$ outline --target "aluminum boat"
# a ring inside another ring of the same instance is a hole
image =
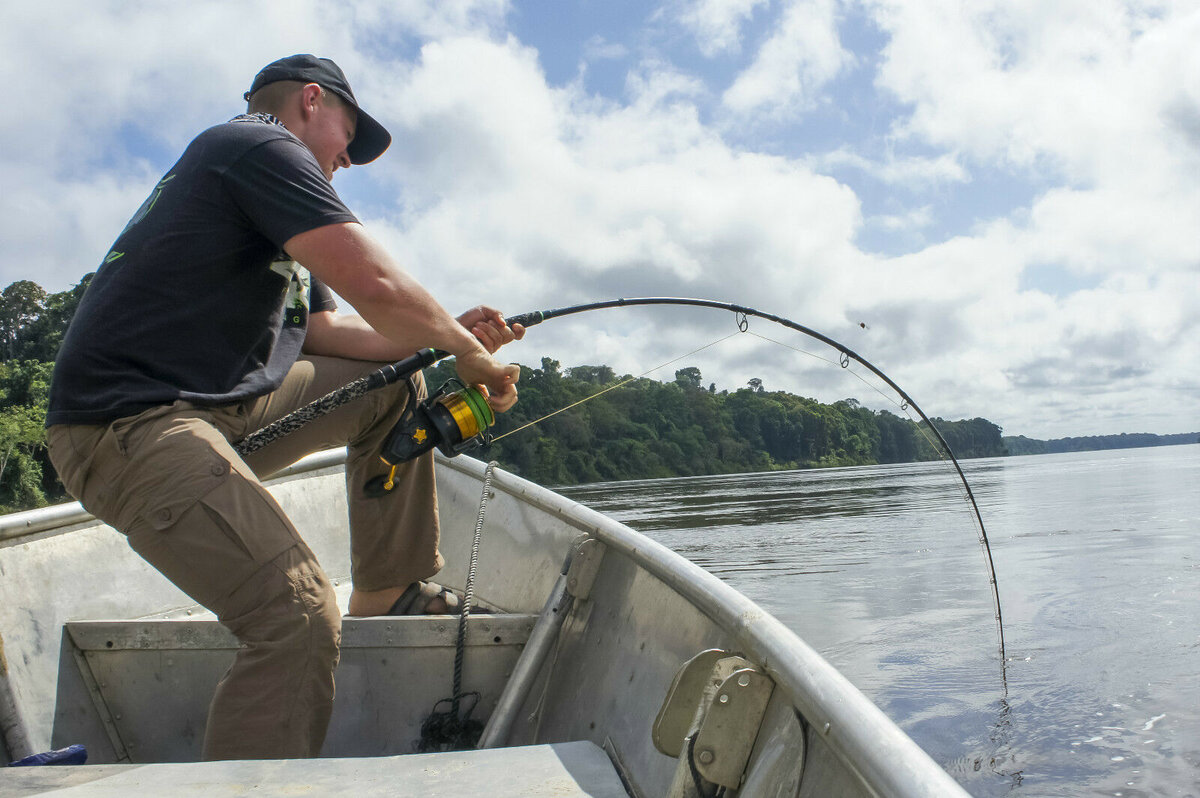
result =
[[[802,640],[744,596],[680,555],[589,508],[499,469],[493,470],[477,548],[475,542],[486,469],[477,459],[439,457],[437,470],[445,568],[437,581],[463,589],[473,548],[479,556],[472,596],[497,612],[468,614],[461,649],[455,616],[345,618],[333,718],[320,759],[199,762],[208,703],[238,644],[230,633],[130,550],[121,536],[72,503],[0,518],[0,763],[82,743],[88,764],[0,768],[0,794],[69,796],[199,795],[506,796],[772,796],[963,796],[963,789],[873,704]],[[343,450],[311,456],[274,478],[268,485],[337,585],[343,610],[350,590]],[[456,656],[460,650],[461,713],[485,726],[476,748],[420,753],[423,722],[451,697]]]

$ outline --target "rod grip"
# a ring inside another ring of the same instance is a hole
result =
[[[448,356],[448,352],[430,348],[419,350],[413,355],[405,359],[382,367],[369,376],[369,390],[380,388],[398,381]]]
[[[515,324],[519,324],[526,328],[541,323],[545,317],[543,311],[532,311],[512,316],[506,317],[506,323],[510,325]]]

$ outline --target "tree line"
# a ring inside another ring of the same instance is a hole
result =
[[[1122,433],[1115,435],[1071,437],[1046,440],[1031,439],[1024,436],[1004,437],[1003,442],[1011,455],[1049,454],[1114,449],[1139,448],[1200,443],[1200,432],[1163,435],[1148,433]]]
[[[584,365],[563,369],[558,361],[542,357],[540,369],[522,366],[520,402],[500,417],[494,430],[497,437],[587,398],[616,383],[630,382],[493,443],[478,455],[537,482],[553,486],[598,481],[920,461],[939,458],[931,435],[919,424],[886,411],[872,411],[851,398],[827,404],[785,392],[766,390],[760,378],[735,391],[717,391],[714,384],[704,389],[700,371],[694,367],[677,370],[673,383],[618,375],[609,367]],[[999,426],[981,418],[951,422],[938,418],[932,420],[958,457],[983,457],[1005,455]],[[453,376],[453,365],[443,362],[426,373],[431,391]]]

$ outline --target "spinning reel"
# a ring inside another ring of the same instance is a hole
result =
[[[407,380],[409,392],[407,403],[398,421],[389,434],[380,456],[384,463],[391,466],[391,473],[371,479],[364,488],[368,496],[381,496],[393,488],[393,478],[398,465],[416,458],[435,447],[450,458],[491,440],[489,429],[495,424],[495,416],[483,393],[477,387],[465,385],[457,379],[448,380],[436,393],[419,402],[416,401],[416,384],[410,375]]]

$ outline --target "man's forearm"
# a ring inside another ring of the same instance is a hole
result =
[[[400,268],[374,239],[357,224],[337,224],[300,234],[286,243],[287,252],[351,304],[382,341],[375,341],[347,322],[351,317],[341,317],[329,332],[328,341],[319,330],[311,344],[314,354],[335,354],[366,359],[366,354],[346,350],[346,346],[367,348],[374,354],[390,355],[399,352],[402,357],[424,347],[433,347],[460,356],[483,347],[478,340],[453,317],[414,279]],[[329,346],[335,349],[317,352]]]
[[[389,340],[376,331],[358,315],[345,315],[333,312],[319,312],[311,314],[303,349],[305,354],[385,362],[395,362],[414,354],[421,346],[416,344],[402,345]]]
[[[498,311],[478,307],[474,324],[504,328],[498,337],[484,328],[474,333],[453,317],[414,279],[399,267],[375,240],[356,224],[333,224],[299,234],[285,243],[286,252],[353,306],[376,335],[367,335],[353,323],[344,324],[331,314],[315,313],[316,325],[310,327],[306,350],[314,354],[336,354],[353,358],[392,359],[425,347],[441,349],[456,357],[456,371],[463,381],[488,388],[490,405],[500,413],[516,402],[520,368],[514,364],[503,364],[495,360],[480,339],[490,339],[494,348],[515,335],[505,327]]]

